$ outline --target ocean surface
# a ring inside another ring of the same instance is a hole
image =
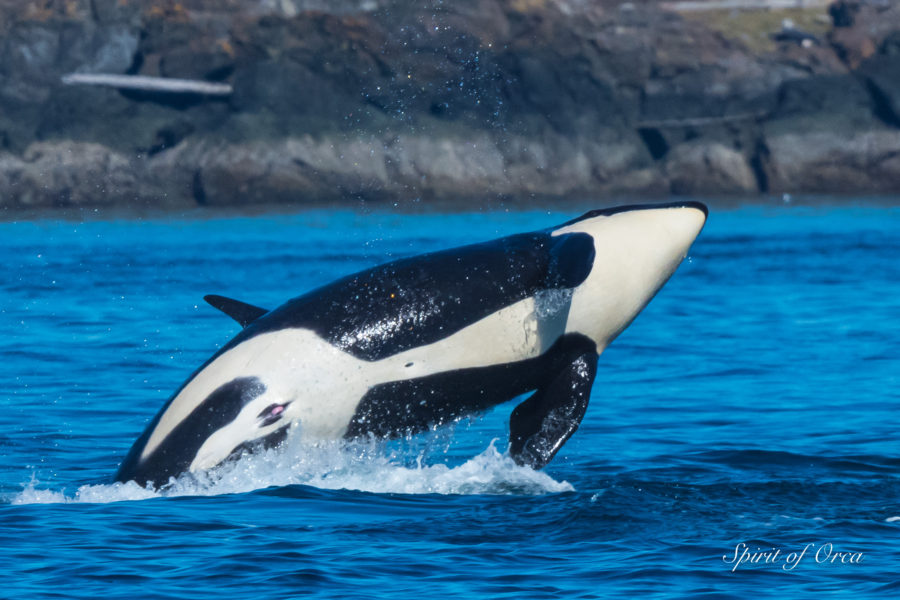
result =
[[[341,276],[388,260],[562,223],[580,210],[430,214],[322,211],[268,216],[187,215],[136,220],[0,222],[0,598],[39,598],[440,598],[900,598],[900,208],[848,207],[753,206],[712,211],[706,228],[671,281],[601,358],[589,408],[581,429],[541,473],[515,465],[506,454],[510,402],[487,414],[399,442],[310,447],[290,438],[285,446],[230,464],[203,480],[183,481],[162,493],[110,482],[118,464],[150,419],[189,374],[240,329],[238,325],[203,302],[203,294],[216,293],[270,307]]]

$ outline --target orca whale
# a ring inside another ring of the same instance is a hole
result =
[[[577,429],[587,408],[599,354],[625,329],[676,270],[705,223],[708,209],[696,201],[664,204],[627,206],[596,210],[552,228],[390,262],[343,278],[270,310],[220,296],[206,296],[207,302],[236,320],[244,329],[190,376],[153,419],[122,462],[115,479],[160,487],[181,474],[206,471],[251,448],[278,445],[293,427],[307,440],[398,437],[448,423],[530,393],[510,414],[509,453],[518,464],[543,468]]]

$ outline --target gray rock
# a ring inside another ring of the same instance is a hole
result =
[[[827,129],[833,128],[836,122],[843,123],[847,129],[863,126],[870,126],[876,121],[872,97],[862,82],[852,75],[833,75],[831,76],[817,76],[787,81],[780,88],[778,94],[779,100],[768,120],[767,129],[771,131],[790,130],[805,130],[823,127]]]
[[[121,74],[126,72],[134,62],[139,40],[139,31],[126,25],[115,24],[96,29],[85,41],[85,47],[81,50],[84,55],[75,69],[76,72]],[[73,53],[73,48],[68,48],[66,52]]]
[[[68,142],[55,143],[37,143],[30,146],[21,159],[7,155],[0,161],[0,167],[5,173],[4,179],[0,181],[0,195],[8,207],[50,207],[97,206],[121,204],[124,197],[129,202],[138,197],[138,185],[131,164],[125,157],[97,144]]]
[[[831,131],[825,130],[779,134],[768,138],[769,166],[768,178],[770,191],[774,193],[812,192],[817,193],[857,193],[861,190],[867,190],[873,193],[895,193],[900,187],[900,129],[877,129],[850,131],[836,129]]]
[[[673,194],[688,195],[709,194],[746,195],[759,193],[759,189],[756,177],[745,156],[740,152],[716,142],[708,143],[700,140],[679,145],[672,149],[666,160],[666,172],[671,184],[671,190]]]
[[[887,124],[896,127],[900,127],[900,52],[896,55],[885,53],[871,58],[862,65],[859,71],[864,78],[872,97],[873,107],[873,114]]]

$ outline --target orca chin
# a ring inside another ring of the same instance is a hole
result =
[[[131,448],[115,478],[159,487],[186,473],[200,473],[257,448],[277,446],[292,429],[310,440],[396,437],[418,432],[488,409],[523,394],[531,394],[513,410],[509,425],[509,453],[518,464],[538,469],[547,465],[576,431],[587,410],[599,355],[625,329],[674,273],[705,224],[708,211],[699,201],[601,208],[554,227],[386,263],[305,293],[272,310],[221,296],[207,296],[206,301],[241,324],[242,331],[195,371],[167,402]]]

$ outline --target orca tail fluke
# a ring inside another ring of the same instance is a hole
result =
[[[269,312],[267,309],[262,308],[246,303],[219,295],[206,295],[203,299],[215,308],[221,311],[239,323],[242,327],[246,327],[251,323],[260,317]]]

